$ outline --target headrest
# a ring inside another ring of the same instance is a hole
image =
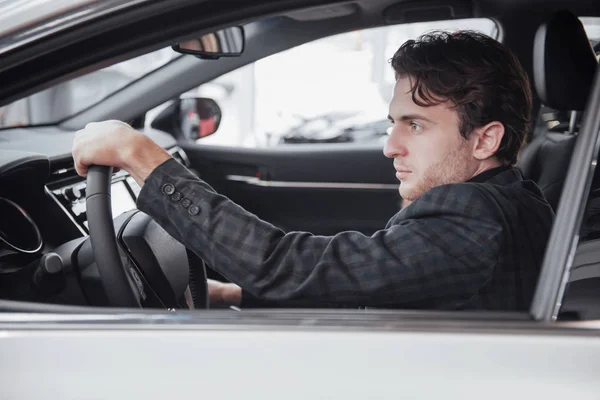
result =
[[[555,13],[551,19],[539,27],[535,37],[533,62],[535,87],[543,104],[558,110],[584,110],[591,89],[596,68],[598,64],[594,51],[588,39],[582,23],[575,15],[568,11],[560,11]]]

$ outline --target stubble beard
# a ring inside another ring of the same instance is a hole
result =
[[[464,182],[471,178],[469,171],[469,160],[467,151],[467,141],[463,141],[458,148],[450,152],[440,161],[429,166],[416,184],[411,187],[406,187],[401,183],[399,190],[401,197],[412,202],[426,192],[438,186],[448,184]]]

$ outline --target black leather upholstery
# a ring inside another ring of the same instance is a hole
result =
[[[536,35],[534,47],[534,76],[535,88],[544,104],[558,110],[583,110],[592,85],[597,61],[582,24],[576,16],[567,11],[559,11],[547,22],[540,26]],[[545,130],[536,133],[534,139],[520,152],[518,165],[527,179],[534,180],[541,188],[552,207],[556,210],[577,136],[573,134],[556,133]]]
[[[567,169],[569,165],[571,154],[576,140],[576,136],[557,133],[546,132],[539,135],[521,151],[520,157],[519,166],[525,177],[535,181],[542,190],[546,198],[554,210],[556,210],[564,182]]]
[[[547,22],[541,25],[537,32],[535,39],[533,60],[535,88],[543,104],[558,110],[584,110],[597,64],[594,51],[589,41],[583,26],[579,19],[569,11],[559,11]]]

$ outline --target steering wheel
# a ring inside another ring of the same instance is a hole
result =
[[[108,301],[112,306],[137,308],[150,304],[159,304],[169,308],[176,307],[184,295],[189,283],[195,308],[208,308],[208,289],[204,262],[179,243],[147,215],[138,210],[123,214],[114,221],[111,212],[111,188],[112,168],[104,166],[90,166],[87,177],[86,198],[86,206],[93,259],[96,265],[102,287]],[[114,222],[118,223],[116,231]]]

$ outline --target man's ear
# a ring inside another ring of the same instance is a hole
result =
[[[473,132],[475,141],[473,151],[473,156],[479,160],[484,160],[493,156],[499,148],[505,132],[503,124],[497,121],[493,121],[482,127],[478,128]]]

